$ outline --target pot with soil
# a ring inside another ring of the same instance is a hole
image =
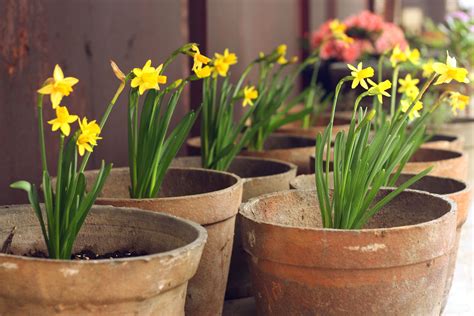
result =
[[[56,260],[40,257],[42,253],[47,253],[38,221],[32,208],[26,204],[0,207],[0,239],[2,243],[9,237],[13,226],[15,228],[11,244],[5,246],[8,254],[0,253],[0,278],[2,282],[0,289],[0,315],[129,315],[133,314],[148,315],[184,315],[185,294],[188,282],[196,272],[207,237],[206,231],[195,223],[168,215],[127,208],[119,208],[108,206],[93,206],[75,243],[74,252],[82,254],[74,257],[87,257],[93,260]],[[107,254],[105,259],[97,260],[95,254]],[[108,256],[119,257],[108,260]]]
[[[241,207],[243,243],[249,262],[259,315],[339,315],[343,314],[360,315],[439,315],[441,308],[448,271],[450,254],[455,243],[456,225],[455,204],[448,199],[423,192],[407,190],[400,194],[371,219],[362,230],[322,229],[316,191],[297,191],[293,190],[269,194],[251,200]],[[379,193],[378,200],[387,195],[391,189],[384,189]]]
[[[186,298],[185,312],[190,315],[217,315],[222,312],[223,304],[234,234],[235,220],[242,197],[242,179],[230,173],[194,168],[169,168],[166,174],[158,197],[149,199],[130,199],[128,190],[130,183],[129,168],[118,168],[112,170],[98,199],[95,204],[131,207],[158,212],[162,212],[197,222],[206,228],[208,235],[207,243],[204,248],[202,258],[195,276],[190,280]],[[88,171],[86,175],[89,184],[96,175],[95,171]]]
[[[268,193],[288,190],[290,181],[295,178],[297,167],[290,163],[278,160],[238,156],[234,160],[227,171],[237,175],[243,179],[243,195],[242,202],[245,202],[252,198]],[[226,299],[236,299],[253,296],[252,292],[250,276],[241,240],[240,217],[238,216],[236,220],[235,234],[226,293]],[[173,167],[199,167],[201,164],[201,158],[196,156],[175,158],[172,164]]]
[[[459,135],[439,134],[434,134],[430,139],[421,146],[423,148],[441,149],[459,151],[463,150],[465,140],[463,136]]]
[[[466,153],[462,151],[447,150],[426,148],[419,148],[405,166],[402,173],[411,173],[416,174],[429,167],[432,166],[433,168],[429,175],[455,179],[463,181],[467,181],[468,177],[468,158]]]
[[[239,154],[243,156],[274,159],[292,163],[298,167],[298,174],[302,174],[309,173],[307,162],[310,155],[314,153],[316,141],[313,138],[300,136],[281,134],[271,134],[265,142],[263,151],[252,151],[244,150]],[[199,137],[189,138],[187,142],[188,153],[191,155],[200,155],[201,142]]]

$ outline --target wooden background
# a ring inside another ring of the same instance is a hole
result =
[[[156,64],[160,62],[173,50],[187,41],[196,41],[201,43],[204,52],[214,52],[229,48],[239,56],[239,62],[234,71],[235,75],[261,51],[268,51],[280,43],[288,44],[290,55],[302,55],[300,42],[301,37],[330,17],[342,18],[366,8],[373,9],[376,1],[372,0],[120,0],[45,0],[41,1],[23,0],[0,0],[0,205],[26,202],[25,193],[9,189],[9,184],[17,180],[23,179],[39,183],[40,171],[40,160],[36,120],[36,90],[47,77],[51,76],[55,63],[60,64],[67,76],[73,76],[81,79],[73,94],[62,101],[73,113],[93,119],[100,118],[118,83],[110,69],[109,60],[113,58],[125,72],[136,66],[141,67],[149,57]],[[127,160],[126,107],[124,93],[112,113],[89,167],[96,168],[102,158],[116,166],[126,166]],[[185,92],[180,102],[177,119],[190,108],[199,105],[200,86],[195,85]],[[189,58],[183,57],[166,72],[170,79],[186,76],[189,70]],[[56,164],[57,134],[46,129],[50,169]],[[386,18],[392,18],[398,1],[386,0]],[[54,116],[48,100],[45,107],[46,120]]]

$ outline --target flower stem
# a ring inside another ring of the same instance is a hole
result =
[[[397,65],[394,69],[393,73],[392,82],[391,101],[390,114],[390,118],[392,119],[395,113],[395,105],[396,99],[397,87],[399,72],[399,65]]]
[[[55,251],[54,256],[56,258],[60,258],[60,227],[60,214],[62,186],[62,172],[63,160],[64,142],[65,136],[60,132],[60,144],[59,151],[58,166],[55,196],[54,215],[54,247]]]
[[[38,107],[38,117],[39,137],[40,147],[42,166],[43,171],[48,171],[47,161],[46,150],[44,133],[43,112],[43,96],[42,94],[38,94],[37,109]]]

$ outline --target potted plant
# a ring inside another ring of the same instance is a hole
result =
[[[242,196],[242,179],[230,173],[205,169],[169,168],[173,160],[186,139],[197,116],[197,112],[189,111],[173,129],[169,126],[182,92],[188,82],[199,80],[222,65],[202,54],[197,44],[189,43],[177,49],[160,65],[155,68],[149,60],[143,68],[135,68],[127,75],[118,75],[126,84],[130,83],[130,89],[128,105],[128,137],[129,167],[112,169],[103,191],[97,200],[96,204],[132,207],[146,210],[162,212],[197,222],[205,227],[209,235],[196,275],[190,280],[186,298],[185,312],[194,315],[220,314],[222,310],[234,231],[234,224]],[[166,68],[181,54],[190,56],[194,62],[192,69],[194,73],[183,79],[178,79],[163,88],[167,81]],[[97,171],[89,171],[85,176],[91,180],[97,176]],[[230,64],[227,60],[221,59],[222,64]]]
[[[342,79],[337,86],[332,111],[332,120],[323,134],[318,134],[315,161],[315,191],[289,191],[265,195],[250,201],[241,207],[244,250],[248,253],[258,310],[262,314],[287,314],[291,313],[334,314],[345,312],[356,314],[366,314],[368,310],[374,314],[440,314],[448,272],[450,254],[455,244],[456,226],[456,204],[442,197],[406,189],[430,172],[429,168],[410,178],[394,189],[382,188],[397,181],[405,163],[422,143],[425,127],[422,119],[412,121],[411,130],[407,132],[407,126],[414,117],[421,98],[432,82],[441,83],[452,80],[465,81],[464,71],[458,67],[447,73],[440,66],[417,95],[406,106],[393,107],[390,116],[376,116],[376,112],[391,87],[391,81],[375,83],[366,76],[358,76],[358,72]],[[333,172],[329,172],[331,152],[331,132],[338,96],[345,82],[367,80],[372,86],[356,98],[349,132],[336,135],[333,151]],[[375,96],[375,107],[369,111],[359,108],[362,99],[368,96]],[[376,133],[369,135],[374,127]]]
[[[52,314],[73,314],[90,315],[99,313],[115,314],[154,313],[164,311],[172,313],[184,313],[184,297],[188,281],[196,271],[207,236],[205,230],[193,223],[161,214],[121,208],[93,206],[113,165],[103,163],[94,182],[88,182],[84,174],[90,154],[101,138],[100,133],[116,101],[123,89],[123,82],[118,88],[99,124],[69,113],[68,108],[61,103],[64,96],[69,96],[78,80],[72,77],[65,77],[60,67],[56,65],[52,78],[48,78],[38,92],[38,124],[41,155],[43,203],[42,205],[35,185],[25,181],[12,183],[11,188],[26,190],[30,205],[15,205],[2,207],[0,213],[2,250],[0,254],[0,276],[2,283],[0,294],[0,313],[45,315]],[[43,94],[49,94],[56,117],[48,122],[54,132],[58,131],[59,149],[57,168],[57,178],[54,182],[49,173],[44,133],[43,110]],[[71,134],[71,124],[79,122],[79,128]]]

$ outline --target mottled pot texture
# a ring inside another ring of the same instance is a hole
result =
[[[316,142],[314,138],[276,133],[269,136],[264,145],[265,147],[263,151],[250,151],[244,150],[239,154],[243,156],[273,159],[289,162],[297,166],[298,168],[298,174],[305,174],[310,172],[307,161],[312,153],[314,153]],[[191,155],[200,155],[201,144],[199,136],[198,137],[188,139],[187,144],[188,153]]]
[[[107,206],[93,206],[91,211],[76,241],[74,251],[80,251],[86,248],[101,253],[123,250],[146,251],[148,255],[138,257],[108,260],[57,260],[34,258],[8,254],[0,254],[0,315],[184,315],[185,298],[188,281],[196,272],[206,240],[207,233],[203,228],[193,222],[162,214],[127,208],[119,208]],[[16,230],[10,250],[14,254],[24,254],[35,250],[47,252],[37,219],[29,204],[0,207],[0,239],[2,244],[14,226]]]
[[[468,177],[468,158],[466,153],[462,151],[445,150],[426,148],[420,148],[412,157],[403,169],[403,173],[419,173],[432,165],[433,168],[429,175],[451,178],[463,181],[467,181]]]
[[[184,168],[170,168],[166,175],[158,198],[148,199],[130,199],[128,191],[129,183],[129,173],[128,168],[113,169],[106,182],[101,195],[97,200],[96,204],[134,207],[142,209],[167,213],[199,223],[207,229],[208,239],[196,275],[190,280],[187,294],[185,310],[188,315],[219,315],[222,311],[234,235],[235,219],[242,197],[242,180],[233,174],[202,169]],[[87,177],[91,178],[95,177],[96,172],[88,172]]]
[[[297,167],[291,163],[270,159],[247,157],[236,157],[230,166],[228,172],[234,173],[243,179],[243,197],[242,201],[245,202],[251,198],[265,194],[279,191],[288,190],[290,181],[295,178]],[[234,299],[252,296],[252,289],[250,276],[241,240],[240,217],[238,216],[236,220],[235,234],[226,293],[226,299]],[[193,157],[179,157],[174,159],[172,166],[177,167],[196,167],[201,165],[201,157],[191,156]]]
[[[418,191],[405,191],[383,209],[362,230],[341,230],[321,228],[319,209],[315,191],[292,190],[269,194],[251,200],[241,207],[243,244],[248,256],[259,315],[439,315],[441,308],[448,271],[450,254],[455,243],[456,227],[455,203],[445,198]],[[379,199],[389,193],[388,189],[380,191]]]
[[[464,143],[465,141],[463,136],[459,135],[438,134],[434,134],[428,141],[421,146],[421,148],[443,149],[447,150],[462,151],[464,147]]]
[[[455,247],[453,247],[451,252],[447,278],[442,307],[444,308],[446,305],[453,278],[457,257],[462,228],[467,219],[472,196],[471,186],[465,182],[448,178],[429,176],[425,176],[409,188],[436,194],[438,194],[454,201],[457,205],[457,221]],[[415,175],[411,174],[401,174],[397,182],[397,186]]]
[[[277,130],[277,133],[284,133],[284,134],[300,136],[315,138],[320,133],[322,134],[326,128],[329,124],[330,120],[330,115],[324,114],[314,121],[312,126],[308,128],[301,128],[301,122],[294,122],[283,126]],[[339,131],[348,131],[350,126],[350,119],[339,117],[335,117],[334,122],[332,133],[332,138],[334,139]]]
[[[458,117],[454,119],[449,123],[444,125],[440,128],[440,132],[445,133],[452,135],[459,135],[465,139],[464,149],[468,156],[470,168],[469,169],[469,180],[471,184],[473,184],[474,178],[474,116],[467,116],[465,117]]]

